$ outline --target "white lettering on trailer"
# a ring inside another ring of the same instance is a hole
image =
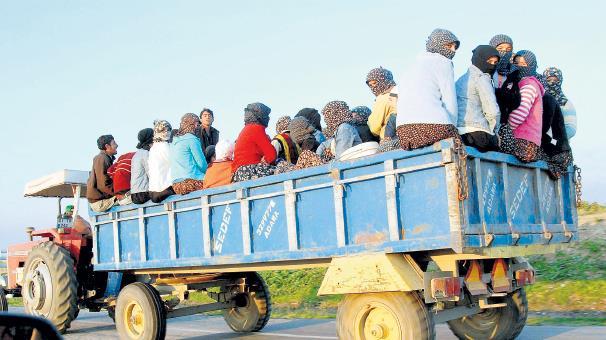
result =
[[[272,212],[276,206],[276,202],[273,200],[271,200],[263,215],[263,216],[256,230],[257,235],[260,236],[265,235],[266,239],[270,237],[271,231],[279,216],[279,211],[276,210]]]
[[[496,180],[494,175],[491,169],[488,169],[486,183],[484,187],[483,194],[483,201],[486,208],[486,212],[489,214],[491,213],[494,202],[494,198],[496,194]]]
[[[217,237],[214,242],[214,246],[213,248],[215,253],[221,254],[222,250],[222,246],[224,242],[228,229],[232,213],[229,205],[227,205],[224,212],[222,217],[222,221],[220,227]]]
[[[523,178],[517,191],[513,199],[510,211],[512,221],[514,219],[523,199],[528,190],[529,185],[528,180],[528,173],[526,173]]]
[[[547,177],[543,186],[544,190],[543,196],[541,200],[545,214],[548,214],[550,210],[551,206],[551,202],[553,198],[554,194],[554,190],[552,185],[550,185],[550,181],[549,177]]]

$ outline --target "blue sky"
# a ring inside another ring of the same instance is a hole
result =
[[[138,129],[151,126],[153,119],[164,118],[176,125],[181,114],[211,107],[215,112],[215,125],[224,137],[235,138],[242,125],[243,107],[249,102],[262,101],[272,108],[271,134],[276,117],[293,114],[303,107],[320,108],[330,100],[345,100],[352,106],[372,104],[373,97],[364,83],[366,72],[379,65],[392,70],[397,78],[423,48],[426,37],[436,26],[452,30],[462,42],[454,61],[456,78],[470,65],[471,50],[478,44],[485,44],[495,33],[507,33],[514,39],[514,50],[529,49],[535,52],[541,69],[555,64],[564,71],[564,91],[577,107],[579,131],[572,142],[576,162],[583,168],[584,199],[606,203],[605,144],[604,77],[601,72],[605,52],[603,20],[606,5],[597,1],[556,4],[552,1],[530,1],[512,4],[482,1],[422,1],[412,5],[402,1],[98,1],[4,1],[0,5],[0,113],[3,121],[5,148],[0,152],[5,165],[0,168],[1,203],[0,250],[12,242],[25,240],[24,226],[49,227],[55,223],[55,200],[22,198],[25,182],[64,168],[88,170],[96,150],[95,139],[103,133],[112,133],[119,144],[119,154],[134,150]]]

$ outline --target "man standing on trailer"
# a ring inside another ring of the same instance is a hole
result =
[[[107,171],[114,161],[118,146],[112,135],[102,135],[97,140],[97,147],[101,150],[99,154],[94,157],[92,167],[87,184],[87,198],[90,204],[91,209],[97,212],[102,212],[107,210],[116,205],[118,201],[113,192],[113,182]]]

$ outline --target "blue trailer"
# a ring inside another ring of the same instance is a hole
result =
[[[526,322],[527,304],[523,287],[534,282],[534,271],[523,255],[554,252],[577,239],[576,191],[573,171],[556,180],[550,179],[544,162],[523,164],[510,155],[492,152],[482,153],[467,147],[467,157],[454,147],[452,140],[446,140],[429,147],[412,151],[399,150],[195,192],[184,196],[172,196],[161,204],[119,206],[105,213],[91,213],[93,273],[99,276],[108,275],[103,297],[96,297],[96,303],[114,316],[119,333],[126,338],[156,339],[164,337],[167,318],[223,309],[224,319],[235,332],[260,331],[268,321],[271,310],[270,292],[257,272],[265,270],[328,267],[319,294],[345,294],[337,315],[337,332],[341,339],[430,339],[435,337],[434,324],[445,321],[460,338],[515,339]],[[190,291],[205,291],[215,302],[209,304],[181,306]]]

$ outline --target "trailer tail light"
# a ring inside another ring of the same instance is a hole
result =
[[[507,265],[504,259],[496,259],[494,263],[493,268],[491,273],[492,283],[492,287],[493,291],[497,293],[510,292],[512,289],[511,279],[508,272]]]
[[[486,284],[482,280],[482,274],[483,272],[480,265],[479,261],[475,260],[472,260],[464,280],[466,286],[469,292],[473,295],[479,295],[488,294],[488,290]]]
[[[457,300],[461,296],[462,284],[462,278],[456,277],[444,277],[440,278],[433,278],[431,281],[431,295],[434,299],[438,300],[451,299]]]
[[[521,287],[527,285],[534,284],[535,282],[535,273],[533,269],[523,269],[521,270],[517,270],[515,273],[516,283],[518,287]]]

